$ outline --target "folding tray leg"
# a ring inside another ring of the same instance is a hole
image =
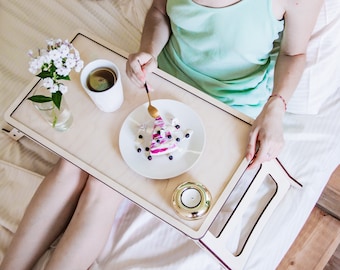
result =
[[[215,237],[209,230],[204,237],[196,241],[197,244],[203,248],[208,250],[214,257],[218,259],[223,266],[229,269],[239,270],[243,268],[261,232],[270,217],[292,184],[295,184],[287,173],[277,160],[273,160],[263,164],[241,200],[219,236]],[[261,214],[254,226],[244,245],[242,250],[239,254],[235,255],[227,249],[225,244],[229,236],[233,233],[233,229],[237,226],[239,226],[243,216],[248,206],[263,182],[269,174],[276,184],[276,190],[274,195]]]

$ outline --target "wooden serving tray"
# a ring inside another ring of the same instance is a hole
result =
[[[186,173],[171,179],[159,180],[149,179],[137,174],[128,167],[122,158],[118,145],[120,129],[124,121],[131,111],[147,101],[145,91],[139,89],[126,77],[125,70],[127,53],[87,33],[79,32],[75,36],[72,42],[79,51],[82,58],[86,64],[96,59],[107,59],[115,63],[120,69],[124,91],[124,103],[118,111],[111,113],[105,113],[101,111],[94,105],[81,86],[78,73],[71,73],[71,81],[67,82],[70,91],[64,96],[73,115],[73,123],[70,129],[65,132],[57,132],[41,119],[38,113],[27,98],[36,87],[39,79],[34,79],[23,91],[6,112],[5,117],[6,121],[35,141],[78,166],[128,198],[193,239],[200,239],[207,231],[221,208],[247,166],[247,162],[244,157],[252,119],[236,111],[198,90],[159,70],[149,76],[148,83],[156,90],[151,93],[152,99],[170,99],[178,101],[187,105],[197,113],[202,121],[206,135],[206,143],[204,151],[196,165]],[[186,220],[177,215],[171,204],[171,198],[174,191],[177,186],[187,181],[198,182],[206,186],[212,197],[211,206],[207,215],[197,220]]]

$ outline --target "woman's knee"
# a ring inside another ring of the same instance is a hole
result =
[[[68,161],[62,158],[61,158],[56,165],[52,170],[49,177],[46,178],[50,178],[54,181],[58,181],[59,183],[63,183],[67,185],[73,185],[80,188],[81,189],[83,189],[87,181],[89,175],[84,171],[75,165]]]
[[[90,175],[89,176],[86,185],[83,191],[84,194],[92,200],[97,201],[103,201],[107,203],[120,201],[119,200],[123,197],[109,186]]]

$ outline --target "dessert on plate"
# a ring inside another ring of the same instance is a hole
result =
[[[139,127],[137,134],[136,142],[137,152],[140,153],[145,152],[147,158],[151,161],[154,156],[167,156],[171,161],[174,157],[174,152],[182,150],[181,146],[184,140],[190,140],[193,131],[189,129],[184,131],[182,129],[179,120],[176,118],[172,118],[168,121],[164,120],[161,116],[158,116],[151,125],[144,123]]]

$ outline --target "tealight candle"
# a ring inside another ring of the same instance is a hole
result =
[[[189,208],[193,208],[199,205],[202,199],[200,192],[196,189],[192,188],[188,188],[183,191],[181,195],[181,201],[184,206]]]
[[[175,209],[180,216],[186,218],[184,219],[193,220],[201,218],[207,213],[210,207],[211,203],[211,195],[207,188],[203,185],[199,183],[195,182],[184,182],[177,187],[174,191],[172,198],[172,204]]]

